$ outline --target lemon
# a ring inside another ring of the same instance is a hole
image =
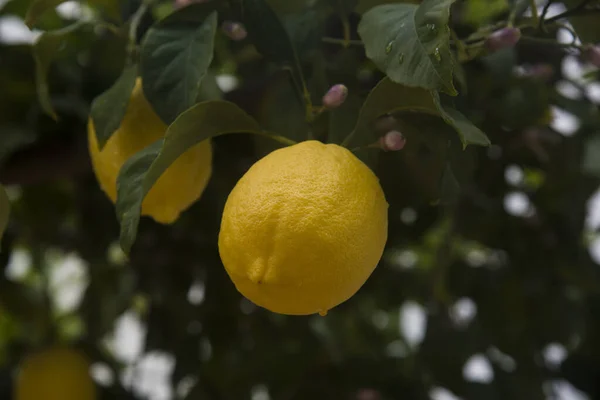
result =
[[[32,354],[25,358],[20,367],[15,386],[15,400],[96,400],[96,387],[89,374],[89,363],[86,357],[76,350],[60,347],[54,347]]]
[[[96,177],[103,191],[107,194],[111,201],[115,204],[117,195],[116,181],[122,165],[133,155],[161,138],[165,135],[167,127],[155,113],[143,94],[141,79],[138,78],[132,92],[126,113],[119,128],[114,132],[100,152],[92,120],[88,120],[88,134],[89,152]],[[202,194],[210,178],[212,171],[212,149],[211,144],[208,139],[191,148],[181,156],[167,169],[150,190],[143,202],[141,213],[161,223],[168,224],[174,222],[180,214],[195,202]]]
[[[238,182],[228,197],[223,213],[218,245],[221,258],[227,272],[239,292],[254,303],[273,312],[292,315],[323,314],[353,296],[367,280],[380,260],[387,238],[387,221],[388,205],[376,175],[348,150],[335,144],[323,144],[317,141],[307,141],[274,151],[254,164]]]

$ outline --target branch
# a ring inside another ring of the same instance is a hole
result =
[[[595,12],[600,12],[600,8],[596,8],[586,9],[585,7],[591,0],[582,0],[577,6],[562,13],[548,19],[543,22],[545,23],[549,23],[565,18],[576,15],[580,13]]]

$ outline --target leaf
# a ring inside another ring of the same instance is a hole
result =
[[[55,112],[51,103],[47,79],[47,75],[50,65],[53,61],[62,43],[63,39],[62,35],[51,32],[44,32],[33,45],[33,54],[36,65],[36,82],[38,97],[41,106],[45,113],[52,117],[56,121],[58,117]]]
[[[289,66],[292,70],[292,76],[299,92],[306,98],[309,96],[305,88],[304,78],[297,55],[291,40],[284,26],[274,11],[265,0],[242,0],[243,11],[242,16],[243,22],[248,32],[250,38],[257,49],[264,57],[274,62]]]
[[[6,192],[5,188],[0,184],[0,241],[1,241],[4,233],[8,225],[9,218],[10,214],[10,201]]]
[[[432,97],[441,117],[458,132],[460,138],[463,145],[463,148],[471,144],[473,145],[488,146],[490,145],[490,140],[481,130],[474,125],[461,113],[455,109],[443,106],[438,93],[436,92],[432,92]]]
[[[597,14],[590,12],[584,12],[569,17],[568,21],[570,22],[581,41],[585,43],[596,43],[600,41],[600,26],[598,23],[598,19]],[[564,0],[563,2],[568,9],[572,9],[581,4],[581,0]]]
[[[374,142],[379,138],[373,136],[371,126],[379,116],[389,113],[404,111],[417,112],[438,115],[437,109],[429,92],[423,89],[396,84],[386,77],[381,80],[369,94],[360,111],[356,125],[353,132],[344,140],[343,144],[351,148],[357,146],[365,146]]]
[[[442,91],[451,95],[457,94],[453,84],[453,63],[449,46],[449,32],[448,23],[450,6],[455,0],[424,0],[419,6],[411,4],[390,4],[378,6],[364,14],[357,30],[365,45],[366,55],[395,82],[409,86]]]
[[[120,240],[122,249],[128,254],[135,240],[143,199],[158,179],[175,160],[189,149],[200,142],[222,134],[249,132],[260,132],[260,128],[255,120],[238,107],[232,103],[223,101],[211,101],[197,104],[180,115],[168,128],[165,137],[132,156],[122,167],[117,180],[117,198],[116,207],[117,215],[121,225],[121,235]]]
[[[242,0],[243,14],[243,21],[250,37],[258,51],[264,56],[275,62],[284,63],[292,65],[296,62],[296,55],[289,36],[284,26],[268,3],[263,0]]]
[[[331,7],[335,9],[337,13],[348,16],[355,9],[358,4],[359,0],[327,0]]]
[[[352,133],[344,140],[343,145],[352,148],[358,146],[364,146],[374,143],[379,138],[371,127],[377,118],[385,114],[401,112],[410,112],[423,113],[442,117],[446,123],[453,127],[458,134],[464,147],[470,144],[479,145],[490,145],[487,136],[476,127],[461,113],[451,108],[442,106],[441,101],[437,92],[430,92],[425,89],[405,86],[393,82],[387,77],[381,80],[371,92],[365,101],[360,111],[357,123]]]
[[[465,22],[475,27],[478,27],[490,23],[493,19],[501,14],[506,12],[509,10],[509,6],[506,0],[467,0],[465,4],[464,17]]]
[[[135,85],[137,74],[137,66],[130,66],[125,68],[122,74],[117,80],[112,87],[97,97],[93,102],[91,108],[91,117],[94,125],[100,151],[114,132],[118,129],[125,114],[128,106],[131,93]]]
[[[582,163],[582,169],[584,173],[597,177],[600,177],[600,136],[596,135],[597,136],[592,136],[586,139],[584,149],[585,149],[583,158]]]
[[[162,120],[168,124],[172,123],[181,113],[197,103],[200,90],[201,83],[213,59],[214,42],[217,26],[217,14],[213,2],[198,4],[194,4],[176,11],[149,29],[142,43],[141,56],[141,72],[144,94]]]
[[[62,3],[66,2],[68,0],[34,0],[29,7],[25,19],[25,23],[31,30],[34,26],[41,16],[41,15],[50,10],[55,8]]]
[[[445,167],[441,177],[440,186],[440,204],[450,204],[456,202],[460,194],[460,186],[451,167],[448,162]]]
[[[349,93],[347,98],[342,105],[329,111],[329,125],[327,141],[331,143],[340,143],[344,140],[357,124],[361,109],[363,104],[363,99],[352,90]]]
[[[306,61],[310,54],[320,47],[322,34],[321,32],[319,14],[314,10],[308,9],[300,13],[296,13],[288,15],[282,21],[289,36],[293,47],[297,53],[300,60]]]
[[[78,22],[59,30],[43,32],[33,45],[33,55],[36,65],[36,82],[38,98],[44,112],[50,116],[55,120],[59,120],[52,106],[49,93],[49,89],[47,81],[47,74],[51,64],[56,57],[67,35],[75,31],[84,24],[82,22]]]
[[[101,12],[111,19],[115,21],[120,23],[122,22],[121,7],[120,0],[88,0],[88,4]]]

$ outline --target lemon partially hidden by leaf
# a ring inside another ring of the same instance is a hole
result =
[[[239,292],[256,304],[273,312],[294,315],[323,314],[353,296],[370,276],[381,258],[387,238],[388,205],[378,179],[373,172],[347,149],[334,144],[323,144],[317,141],[308,141],[274,151],[253,165],[239,181],[229,196],[224,209],[219,237],[219,252],[226,270]]]
[[[60,347],[54,347],[28,356],[21,363],[15,386],[15,400],[94,400],[97,398],[95,385],[89,374],[89,362],[83,354],[73,349]]]
[[[115,204],[117,195],[117,177],[122,166],[131,156],[165,136],[167,127],[153,110],[143,94],[141,79],[138,78],[131,95],[126,113],[119,128],[113,133],[100,152],[92,119],[88,120],[88,134],[89,150],[95,174],[102,189]],[[202,194],[210,178],[212,171],[212,149],[210,141],[206,140],[191,148],[182,155],[167,169],[150,190],[142,204],[141,214],[151,217],[158,222],[166,224],[174,222],[180,214],[195,202]]]

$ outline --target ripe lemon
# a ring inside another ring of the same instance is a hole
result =
[[[141,79],[138,78],[131,96],[126,113],[119,128],[114,132],[100,152],[92,119],[88,120],[88,135],[89,151],[95,173],[101,187],[114,204],[117,196],[116,183],[119,171],[128,158],[165,135],[167,127],[154,112],[143,94]],[[195,202],[202,194],[210,178],[212,171],[212,149],[211,144],[208,139],[191,148],[176,160],[155,183],[143,201],[141,214],[151,217],[158,222],[166,224],[174,222],[180,214]]]
[[[15,387],[15,400],[96,400],[96,387],[89,374],[89,362],[84,355],[75,350],[61,347],[55,347],[31,355],[25,358],[20,367]]]
[[[219,239],[219,252],[226,270],[239,292],[256,304],[276,313],[295,315],[322,314],[353,296],[370,276],[381,257],[387,238],[387,221],[388,205],[378,179],[370,169],[345,148],[332,144],[323,144],[317,141],[308,141],[276,150],[254,164],[240,180],[228,197],[223,213]]]

